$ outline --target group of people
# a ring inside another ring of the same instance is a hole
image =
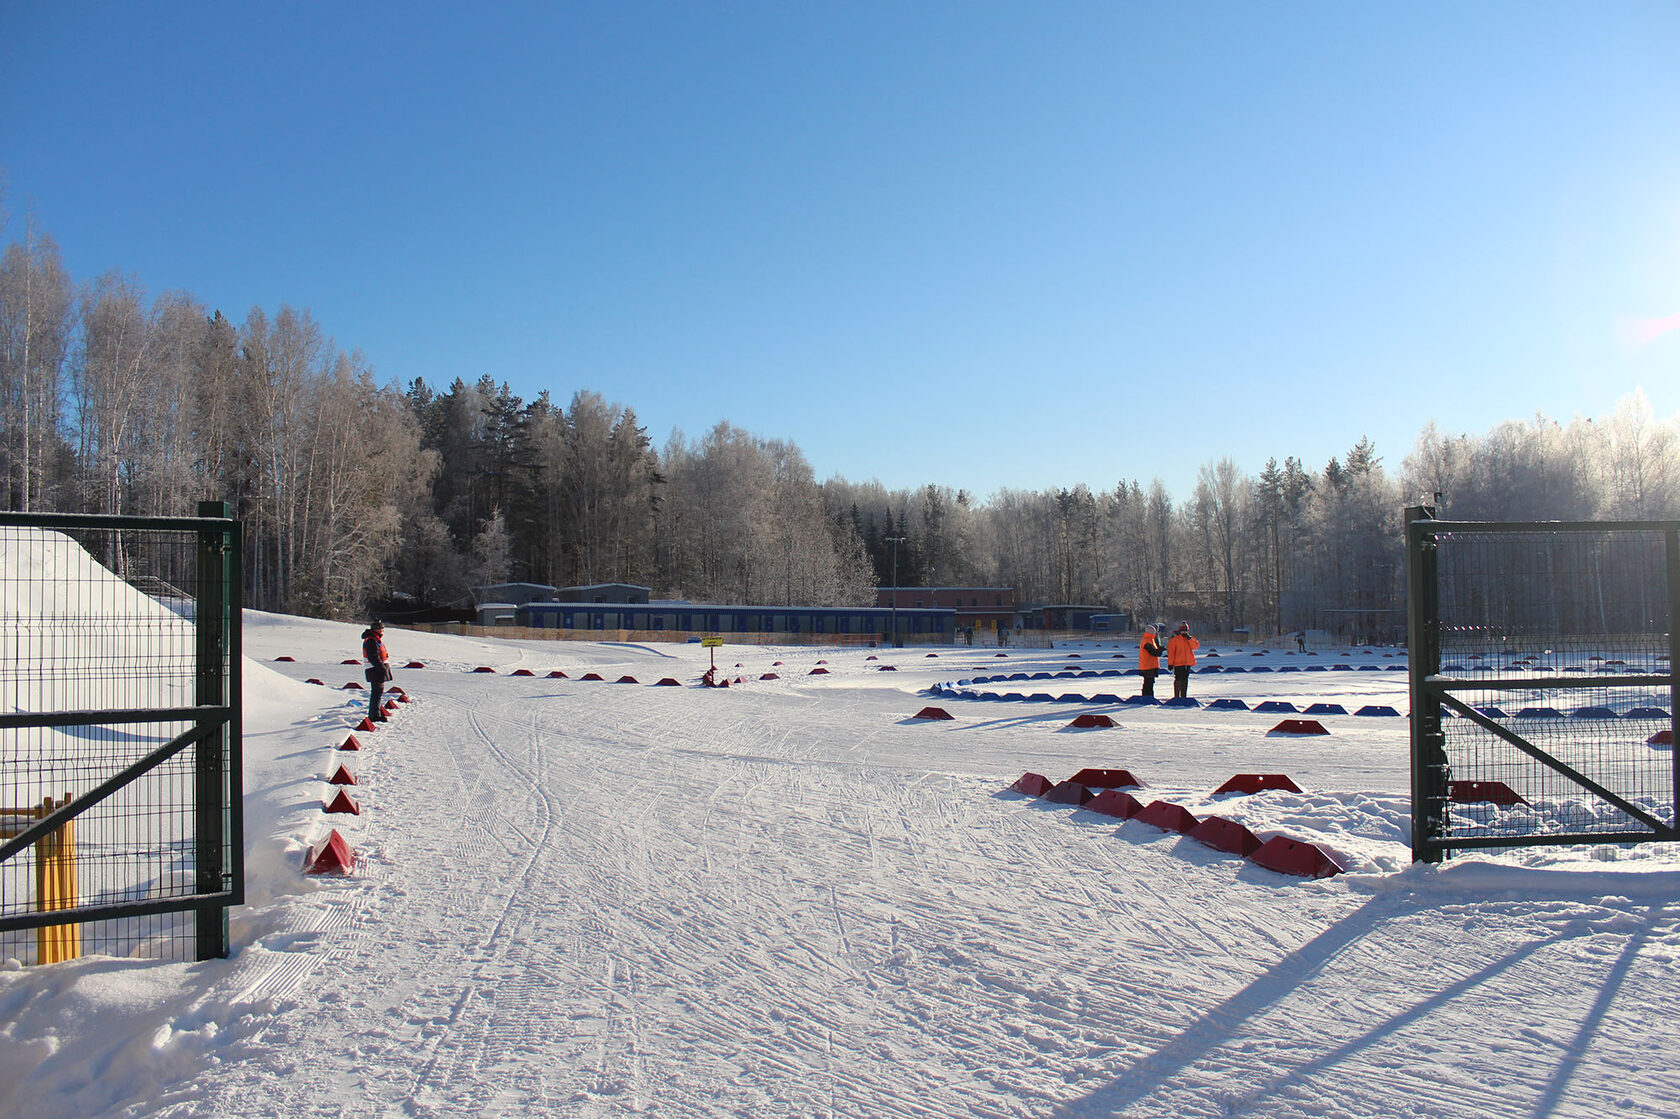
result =
[[[1160,633],[1164,627],[1152,624],[1145,626],[1140,643],[1138,667],[1142,680],[1142,695],[1153,697],[1155,681],[1160,671],[1163,655],[1173,676],[1174,698],[1187,698],[1190,670],[1196,664],[1195,652],[1199,647],[1199,640],[1191,634],[1188,622],[1181,622],[1172,636],[1162,643]]]
[[[1156,678],[1160,672],[1163,656],[1173,675],[1173,698],[1187,697],[1190,670],[1196,663],[1195,652],[1201,643],[1191,634],[1188,622],[1181,622],[1172,636],[1163,643],[1160,635],[1164,627],[1154,623],[1144,627],[1139,650],[1138,667],[1142,680],[1142,695],[1153,697]],[[384,684],[392,678],[388,655],[383,642],[384,625],[376,620],[362,635],[363,657],[369,665],[365,672],[370,692],[369,719],[379,723],[387,720],[380,707]]]

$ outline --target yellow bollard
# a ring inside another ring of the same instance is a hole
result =
[[[70,821],[36,842],[36,909],[42,913],[74,908],[79,902],[75,857],[74,821]],[[55,963],[77,958],[81,955],[79,923],[69,923],[37,929],[37,963]],[[67,793],[63,801],[55,802],[49,795],[40,807],[27,809],[27,815],[35,819],[42,819],[71,802]]]

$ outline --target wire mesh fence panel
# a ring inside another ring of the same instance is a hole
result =
[[[1678,839],[1676,811],[1680,778],[1671,743],[1675,709],[1672,619],[1680,590],[1680,543],[1672,523],[1482,525],[1413,517],[1408,528],[1413,695],[1414,851],[1422,858],[1438,858],[1455,848]]]
[[[238,853],[237,647],[236,524],[230,521],[4,515],[0,515],[0,956],[35,964],[91,953],[200,959],[226,937],[216,926],[242,890]]]

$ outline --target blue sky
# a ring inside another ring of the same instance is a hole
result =
[[[182,288],[238,322],[253,305],[307,307],[343,349],[361,349],[383,382],[497,379],[526,399],[590,389],[634,408],[658,445],[676,428],[696,438],[720,420],[801,446],[817,473],[902,487],[938,482],[976,493],[1159,478],[1185,499],[1200,465],[1226,455],[1249,473],[1291,454],[1317,469],[1365,435],[1396,469],[1426,422],[1478,435],[1503,420],[1604,414],[1641,386],[1662,418],[1680,413],[1680,329],[1630,345],[1630,326],[1680,313],[1680,3],[765,3],[164,5],[15,1],[0,6],[0,156],[13,241],[31,213],[79,281],[120,269],[156,292]]]

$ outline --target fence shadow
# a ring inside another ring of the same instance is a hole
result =
[[[1412,893],[1379,894],[1288,955],[1240,991],[1205,1012],[1171,1041],[1136,1061],[1111,1083],[1050,1112],[1061,1119],[1128,1114],[1224,1045],[1241,1039],[1245,1025],[1261,1016],[1321,973],[1332,960],[1388,923],[1431,907]],[[1242,1094],[1221,1099],[1222,1114],[1247,1114],[1258,1104],[1337,1068],[1340,1064],[1460,999],[1473,996],[1479,989],[1548,948],[1580,936],[1579,930],[1571,928],[1529,941],[1486,961],[1478,970],[1396,1011],[1356,1036],[1290,1068],[1274,1071]],[[1652,904],[1600,985],[1597,994],[1529,1113],[1535,1119],[1547,1119],[1559,1113],[1567,1090],[1640,953],[1659,925],[1678,916],[1663,904]]]

